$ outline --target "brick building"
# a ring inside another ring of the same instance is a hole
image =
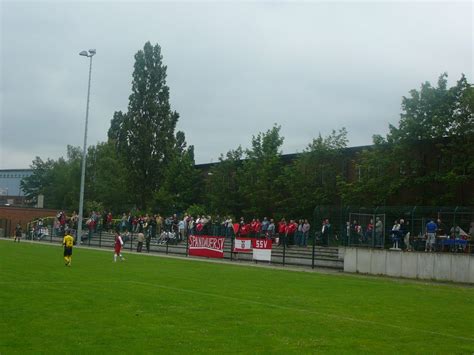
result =
[[[14,230],[17,223],[20,223],[23,229],[26,230],[27,223],[37,218],[53,217],[56,216],[57,211],[48,209],[31,208],[8,206],[0,206],[0,229],[2,229],[0,236],[9,236],[13,235]]]

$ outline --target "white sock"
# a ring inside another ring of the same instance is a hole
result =
[[[114,262],[116,262],[117,256],[118,255],[114,254]]]

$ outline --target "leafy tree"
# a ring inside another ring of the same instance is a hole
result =
[[[243,203],[242,198],[239,192],[239,187],[238,176],[242,167],[243,151],[240,145],[237,149],[228,151],[226,155],[219,156],[219,163],[213,166],[210,170],[208,174],[205,199],[209,206],[210,213],[237,216],[242,213]]]
[[[32,173],[30,176],[23,178],[20,184],[22,190],[24,191],[26,199],[30,202],[31,205],[35,205],[37,203],[37,199],[38,195],[45,195],[48,183],[54,163],[54,161],[50,159],[43,161],[38,155],[33,161],[30,167],[32,169]]]
[[[206,206],[197,204],[191,204],[186,211],[186,215],[187,214],[191,216],[204,215],[208,215],[208,212]]]
[[[473,89],[464,76],[450,89],[447,84],[447,74],[443,74],[439,77],[437,87],[433,87],[428,81],[422,84],[420,90],[410,90],[410,96],[402,98],[402,112],[398,128],[390,124],[388,137],[374,136],[374,147],[362,153],[358,159],[356,168],[361,173],[358,178],[350,184],[340,183],[345,202],[362,201],[374,204],[386,203],[393,204],[401,203],[425,205],[448,204],[465,204],[470,203],[463,197],[474,177],[474,98]]]
[[[92,200],[88,200],[90,201],[86,201],[85,209],[86,213],[90,214],[93,211],[99,212],[103,212],[104,210],[104,205],[100,202]],[[87,217],[87,214],[86,215]]]
[[[400,174],[404,176],[403,186],[413,195],[418,192],[419,198],[410,200],[411,203],[430,204],[465,204],[464,196],[468,181],[474,177],[473,163],[474,159],[474,118],[472,88],[463,74],[455,86],[448,88],[447,81],[447,74],[443,73],[439,78],[437,87],[432,87],[429,82],[422,84],[420,91],[410,90],[410,97],[403,97],[402,104],[403,110],[398,128],[390,127],[390,132],[387,137],[387,142],[396,143],[392,149],[397,152],[400,168]]]
[[[135,56],[135,60],[132,84],[132,93],[129,98],[128,113],[115,112],[108,135],[115,143],[121,156],[127,167],[127,184],[133,196],[138,202],[141,208],[145,208],[153,198],[153,192],[159,188],[164,178],[164,172],[173,157],[173,149],[175,145],[175,128],[179,116],[177,112],[171,110],[169,99],[169,88],[166,84],[166,67],[162,60],[161,48],[158,44],[154,46],[147,42],[142,50],[138,51]]]
[[[172,158],[164,173],[163,180],[159,190],[155,194],[155,206],[158,211],[165,213],[174,213],[183,211],[196,201],[199,201],[200,189],[202,185],[199,173],[195,168],[194,153],[194,146],[187,147],[184,132],[178,131],[176,135],[176,142]]]
[[[90,201],[99,201],[104,207],[117,213],[130,209],[133,205],[133,201],[131,201],[128,192],[126,179],[127,173],[127,168],[119,158],[113,141],[100,143],[96,146],[90,147],[88,151],[87,168],[87,183],[85,191]]]
[[[392,143],[401,143],[419,141],[423,141],[448,137],[465,136],[466,134],[473,133],[474,125],[472,105],[472,87],[467,81],[466,77],[463,74],[460,79],[454,87],[448,89],[447,84],[448,74],[444,73],[438,78],[438,87],[432,87],[429,82],[422,83],[420,91],[414,89],[410,91],[410,97],[403,97],[402,102],[402,112],[398,127],[390,125],[390,132],[387,136],[387,142]]]
[[[33,161],[31,167],[33,171],[32,175],[23,179],[21,185],[26,197],[35,204],[39,194],[43,194],[45,199],[44,204],[46,208],[74,210],[78,204],[80,176],[80,167],[82,154],[80,148],[69,146],[67,148],[67,160],[61,157],[57,161],[51,160],[44,161],[38,157]]]
[[[276,182],[281,174],[283,167],[283,163],[280,150],[284,140],[280,133],[281,126],[274,125],[271,129],[252,137],[251,148],[246,150],[246,158],[243,163],[240,181],[239,192],[245,204],[243,210],[244,213],[251,216],[268,216],[274,212],[280,201],[280,190]]]
[[[345,163],[343,150],[347,147],[347,132],[344,127],[337,132],[333,130],[331,134],[324,138],[320,135],[311,142],[302,154],[290,165],[285,168],[285,173],[283,178],[286,188],[285,202],[287,213],[292,216],[303,216],[310,218],[315,207],[319,205],[337,204],[339,193],[337,183],[337,178],[343,176]]]
[[[397,159],[397,152],[390,146],[378,140],[374,136],[374,146],[364,150],[358,154],[352,165],[355,174],[349,179],[345,179],[341,176],[338,176],[337,183],[342,203],[345,205],[364,206],[386,205],[389,197],[395,195],[400,189],[404,182],[403,177],[399,172],[399,165]]]

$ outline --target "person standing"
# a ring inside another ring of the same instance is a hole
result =
[[[298,220],[297,229],[295,236],[295,244],[300,247],[303,246],[303,226],[304,222],[303,219],[299,219],[301,220]]]
[[[263,235],[266,236],[267,234],[269,223],[268,219],[266,218],[268,217],[264,217],[263,221],[261,223],[261,230]]]
[[[398,247],[400,235],[400,224],[398,220],[396,220],[395,219],[394,224],[391,230],[392,244],[393,242],[392,249],[399,249]]]
[[[179,221],[177,215],[178,214],[174,214],[172,218],[172,229],[171,231],[177,235],[179,231],[178,227]],[[210,217],[208,217],[208,222],[210,222]]]
[[[157,235],[160,236],[162,232],[163,222],[163,220],[160,214],[158,214],[156,218]]]
[[[71,235],[69,230],[67,230],[63,239],[64,253],[63,253],[65,265],[66,266],[70,267],[71,266],[72,258],[72,251],[74,243],[74,239]]]
[[[156,240],[157,227],[156,216],[155,214],[154,216],[150,216],[148,220],[148,228],[151,239]]]
[[[383,223],[380,218],[381,217],[376,217],[375,232],[375,246],[378,247],[382,247],[383,249],[384,243],[383,236],[384,228]]]
[[[404,219],[400,219],[399,225],[400,223],[399,234],[399,239],[404,242],[405,247],[405,251],[410,251],[409,236],[410,236],[408,230],[407,226]],[[408,238],[405,237],[408,235]]]
[[[20,241],[22,234],[22,228],[20,223],[18,223],[15,228],[15,233],[14,242],[20,242]]]
[[[106,230],[109,231],[111,230],[113,222],[113,217],[111,212],[110,211],[107,215],[106,224]]]
[[[94,217],[93,216],[94,212],[87,221],[86,223],[88,230],[88,239],[89,241],[92,237],[96,227],[96,222]]]
[[[365,233],[365,241],[369,246],[373,245],[374,227],[373,219],[370,219],[368,224],[367,225]]]
[[[121,253],[121,249],[124,243],[118,231],[115,231],[115,236],[114,255],[114,262],[116,262],[118,256],[120,257],[121,261],[123,261],[125,260],[122,255]]]
[[[186,232],[185,234],[186,221],[186,217],[179,221],[178,225],[179,233],[177,237],[179,243],[185,239]]]
[[[259,219],[256,219],[256,222],[254,228],[256,237],[259,238],[261,237],[262,227],[262,225]]]
[[[307,219],[305,219],[302,228],[302,234],[301,245],[302,247],[306,247],[307,245],[308,238],[310,227],[310,225]]]
[[[143,243],[145,240],[144,234],[142,233],[138,233],[137,240],[138,244],[137,242],[137,252],[142,252]]]
[[[188,221],[188,236],[191,235],[193,235],[195,232],[195,224],[194,217],[190,216],[189,220]]]
[[[436,233],[438,237],[441,236],[446,236],[448,233],[447,227],[446,226],[439,217],[436,222],[437,226],[437,233]]]
[[[330,237],[331,233],[331,225],[329,221],[329,219],[325,218],[322,223],[322,227],[321,231],[322,241],[323,245],[328,246],[329,246]]]
[[[39,219],[36,226],[37,230],[35,231],[37,231],[36,236],[37,234],[37,240],[41,240],[42,238],[43,220],[41,219]],[[62,229],[64,233],[64,226],[62,226]]]
[[[296,224],[294,220],[290,220],[289,224],[286,226],[285,237],[284,241],[287,248],[288,247],[291,245],[294,245],[295,240],[294,239],[295,233],[297,229],[298,225]]]
[[[124,231],[127,225],[127,216],[124,212],[122,215],[122,217],[120,223],[120,230],[121,232]]]
[[[278,245],[279,247],[282,243],[286,235],[286,222],[284,218],[282,218],[280,222],[278,224]]]
[[[133,225],[133,221],[134,217],[132,215],[130,211],[127,216],[127,228],[128,230],[132,230],[133,231],[132,229]]]
[[[426,225],[426,233],[427,239],[426,241],[425,252],[430,252],[434,251],[434,248],[436,240],[436,234],[438,227],[436,223],[435,223],[433,219],[431,219]]]
[[[268,239],[270,239],[274,240],[275,230],[275,224],[273,219],[270,219],[270,221],[268,225],[266,235]]]
[[[149,230],[146,231],[145,239],[145,243],[146,249],[148,253],[150,252],[151,238],[151,231]],[[142,228],[142,232],[138,232],[140,233],[143,233],[144,230]]]
[[[256,234],[256,220],[255,218],[253,219],[252,220],[250,224],[250,237],[254,237],[258,236]]]
[[[76,212],[77,211],[73,211],[73,213],[69,221],[69,223],[67,223],[71,229],[77,230],[78,216]],[[61,215],[64,216],[64,214]]]

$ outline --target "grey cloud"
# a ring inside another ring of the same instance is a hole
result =
[[[25,168],[35,156],[56,158],[65,154],[67,144],[82,146],[87,86],[88,61],[77,54],[80,50],[96,47],[98,55],[94,57],[88,142],[94,144],[104,140],[114,111],[127,109],[135,53],[148,40],[161,45],[168,74],[172,106],[181,116],[178,128],[185,131],[188,143],[195,145],[196,162],[216,161],[219,155],[240,145],[248,147],[252,134],[269,129],[274,123],[281,124],[285,141],[283,150],[287,153],[303,150],[313,137],[345,126],[349,131],[350,145],[370,144],[372,133],[386,134],[389,122],[396,123],[399,118],[401,97],[427,80],[435,83],[439,74],[447,70],[452,84],[464,72],[472,82],[472,3],[444,3],[306,2],[276,3],[266,2],[194,3],[146,2],[20,3],[4,2],[2,17],[2,103],[0,125],[0,168]]]

